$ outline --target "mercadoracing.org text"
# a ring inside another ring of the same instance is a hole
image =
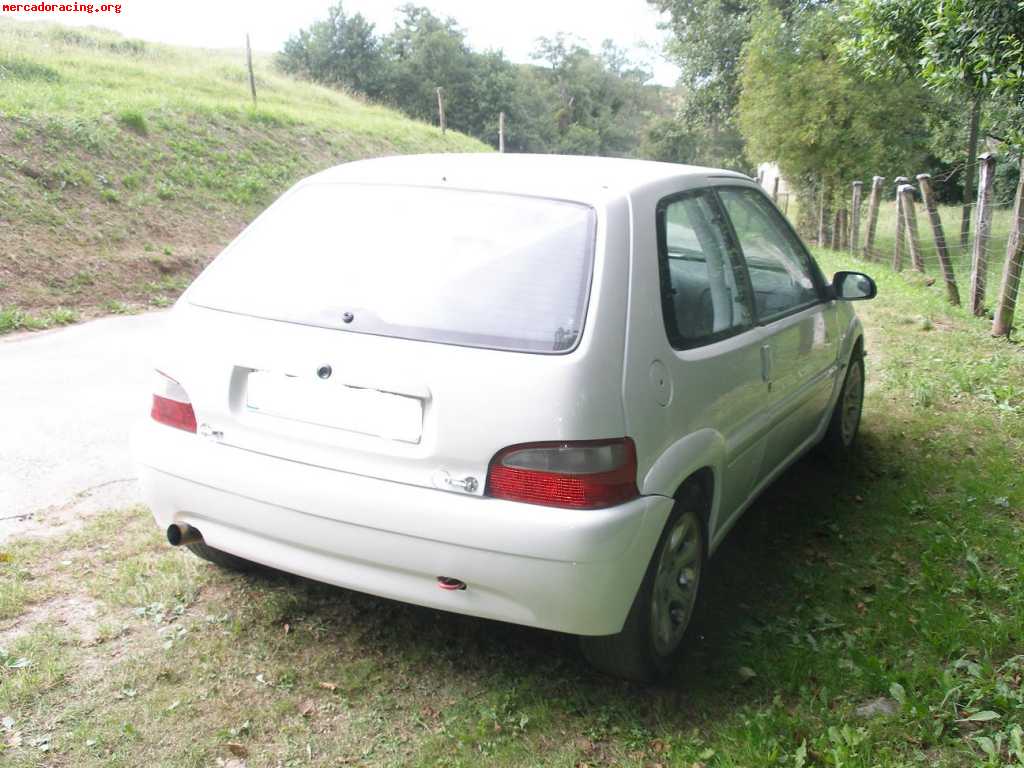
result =
[[[121,3],[113,4],[62,3],[50,3],[41,2],[37,3],[4,3],[0,6],[5,13],[23,12],[52,13],[83,13],[87,14],[102,13],[111,13],[120,14],[122,7]]]

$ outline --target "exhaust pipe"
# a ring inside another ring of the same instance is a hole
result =
[[[173,546],[178,546],[201,542],[203,540],[202,535],[198,529],[186,524],[170,524],[167,529],[166,534],[168,542]]]

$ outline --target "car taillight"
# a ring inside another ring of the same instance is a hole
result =
[[[197,429],[195,414],[189,398],[183,387],[176,381],[157,370],[155,377],[151,415],[153,419],[160,423],[190,432],[195,433]]]
[[[485,494],[495,498],[556,507],[590,509],[612,506],[639,496],[636,481],[637,467],[635,445],[629,437],[612,440],[537,443],[511,446],[502,450],[491,460]]]

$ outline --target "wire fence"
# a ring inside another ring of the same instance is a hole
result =
[[[964,307],[977,316],[991,318],[993,336],[1010,336],[1020,293],[1024,249],[1021,232],[1023,172],[1011,207],[992,198],[994,158],[987,155],[980,158],[976,200],[967,205],[937,205],[928,174],[887,180],[878,177],[853,184],[843,204],[829,207],[819,193],[813,220],[804,209],[798,221],[820,246],[848,253],[900,272],[916,272],[945,290],[950,303]],[[788,214],[795,218],[795,209]]]

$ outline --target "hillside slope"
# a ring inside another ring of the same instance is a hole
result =
[[[294,181],[314,171],[352,159],[397,153],[487,150],[486,146],[468,137],[405,118],[395,111],[361,102],[342,93],[278,75],[267,57],[256,60],[258,107],[253,108],[242,53],[180,48],[127,39],[108,31],[23,23],[0,18],[0,332],[51,325],[103,313],[166,305],[241,228]]]

